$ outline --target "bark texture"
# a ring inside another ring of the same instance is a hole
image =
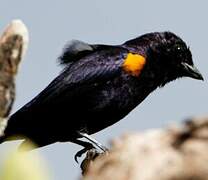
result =
[[[13,104],[15,97],[15,76],[17,73],[19,64],[22,58],[26,51],[28,43],[28,33],[27,29],[23,23],[19,20],[14,20],[9,24],[0,37],[0,136],[3,135],[4,130],[7,124],[7,120]]]
[[[193,119],[185,122],[183,126],[164,129],[149,130],[142,133],[134,133],[125,135],[119,139],[115,139],[112,143],[112,147],[109,153],[100,155],[96,158],[89,153],[83,163],[83,171],[84,173],[83,180],[208,180],[208,174],[208,118],[203,118],[199,119]]]

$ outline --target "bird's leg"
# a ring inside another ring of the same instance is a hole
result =
[[[86,133],[79,132],[79,135],[83,138],[85,138],[91,142],[100,149],[104,152],[108,151],[108,149],[100,143],[94,139]]]
[[[80,145],[84,147],[84,148],[77,152],[74,157],[75,160],[78,164],[78,158],[80,157],[89,150],[94,149],[95,149],[95,148],[92,143],[86,142],[76,139],[77,140],[73,140],[73,142]]]

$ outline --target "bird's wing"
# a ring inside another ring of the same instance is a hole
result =
[[[45,106],[49,105],[53,103],[59,102],[64,100],[64,98],[72,96],[76,96],[80,94],[85,93],[93,88],[97,84],[101,83],[106,82],[114,77],[121,72],[121,65],[127,53],[127,50],[119,47],[115,47],[110,49],[106,50],[97,51],[91,54],[86,56],[78,61],[73,63],[72,65],[67,68],[56,78],[37,96],[30,102],[23,107],[23,109],[33,107]]]
[[[67,65],[72,64],[72,63],[77,61],[82,58],[99,50],[102,50],[113,47],[115,46],[108,45],[104,45],[90,44],[77,40],[73,40],[69,42],[65,47],[62,54],[59,58],[59,63],[62,65]]]

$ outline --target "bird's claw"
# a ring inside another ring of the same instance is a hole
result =
[[[86,174],[85,173],[87,170],[90,164],[90,162],[94,161],[99,155],[103,154],[103,152],[99,152],[98,149],[94,149],[94,148],[88,151],[87,152],[86,156],[80,165],[80,167],[82,170],[82,174]]]
[[[91,146],[85,147],[76,153],[74,157],[75,160],[78,164],[78,158],[79,158],[85,153],[89,150],[93,149],[97,149],[91,144]]]
[[[78,164],[78,157],[79,159],[82,155],[83,154],[87,151],[87,148],[83,148],[83,149],[77,152],[74,157],[75,160]]]
[[[94,150],[93,149],[95,150],[91,152],[94,152],[94,154],[99,154],[97,148],[96,149],[93,145],[89,147],[86,147],[77,152],[74,157],[75,160],[78,164],[78,158],[79,158],[85,153],[90,150]],[[104,146],[103,145],[101,149],[101,146],[100,148],[103,152],[107,152],[109,150]]]
[[[104,152],[110,151],[109,150],[109,149],[102,145],[103,146],[98,147]]]

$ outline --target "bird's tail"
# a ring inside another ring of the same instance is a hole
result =
[[[0,144],[6,141],[6,136],[3,134],[4,135],[0,136]]]

